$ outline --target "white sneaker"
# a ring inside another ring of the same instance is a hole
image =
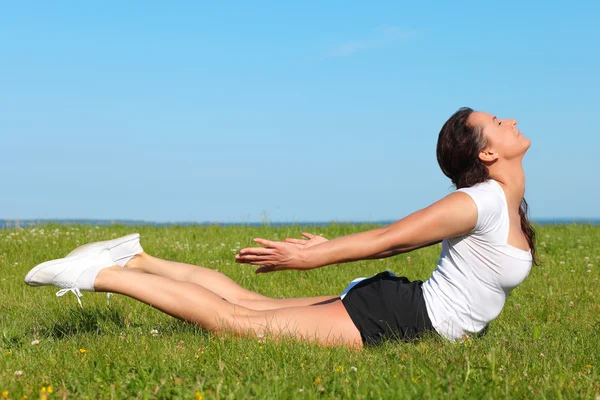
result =
[[[110,253],[110,249],[99,249],[95,251],[89,251],[82,255],[53,260],[42,263],[30,270],[25,279],[25,283],[32,286],[54,285],[62,289],[55,294],[58,296],[62,296],[70,291],[77,296],[78,303],[82,306],[80,298],[82,297],[81,290],[88,291],[94,291],[94,282],[100,270],[115,265]]]
[[[140,244],[140,235],[137,233],[133,233],[116,239],[98,242],[94,242],[83,245],[75,249],[66,256],[67,258],[85,254],[87,252],[102,249],[106,249],[110,250],[110,254],[115,264],[124,267],[127,262],[136,255],[144,251],[143,250]]]

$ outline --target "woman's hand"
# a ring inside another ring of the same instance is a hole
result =
[[[309,240],[304,239],[286,238],[285,242],[293,244],[300,249],[304,249],[323,243],[329,241],[325,237],[313,235],[309,233],[303,232],[301,235]]]
[[[306,270],[310,268],[303,259],[302,254],[303,249],[298,247],[298,244],[283,242],[277,242],[258,238],[253,240],[265,247],[258,247],[241,249],[239,253],[235,257],[237,263],[242,263],[260,266],[254,273],[261,273],[285,270]]]

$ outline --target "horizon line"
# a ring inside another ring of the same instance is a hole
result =
[[[110,219],[95,219],[75,218],[73,219],[0,219],[0,229],[23,228],[31,228],[39,226],[55,224],[60,225],[85,225],[108,226],[114,225],[137,226],[154,226],[158,227],[175,226],[275,226],[324,226],[337,224],[342,225],[386,225],[398,221],[396,220],[359,221],[343,220],[315,221],[285,222],[277,221],[231,222],[207,221],[200,222],[198,221],[174,221],[162,222],[146,220]],[[536,224],[543,225],[568,225],[573,224],[600,225],[600,218],[533,218],[530,221]]]

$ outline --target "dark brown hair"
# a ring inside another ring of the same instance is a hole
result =
[[[464,106],[451,116],[443,126],[439,134],[437,145],[437,159],[440,167],[445,175],[450,178],[457,189],[474,186],[489,179],[489,170],[477,156],[488,144],[481,127],[468,124],[467,120],[474,110]],[[537,265],[535,231],[527,216],[528,212],[528,204],[523,197],[519,210],[521,228],[526,237],[531,250],[533,264]]]

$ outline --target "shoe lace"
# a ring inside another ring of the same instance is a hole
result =
[[[83,309],[82,303],[80,299],[83,296],[81,292],[78,287],[79,286],[75,286],[59,290],[56,294],[57,297],[60,297],[64,295],[69,292],[71,292],[76,295],[79,304]]]
[[[77,298],[79,304],[83,309],[82,303],[80,299],[83,296],[78,287],[74,287],[70,288],[67,288],[59,290],[56,294],[57,297],[60,297],[69,292],[71,292],[75,294]],[[110,305],[111,292],[107,292],[107,303]]]

